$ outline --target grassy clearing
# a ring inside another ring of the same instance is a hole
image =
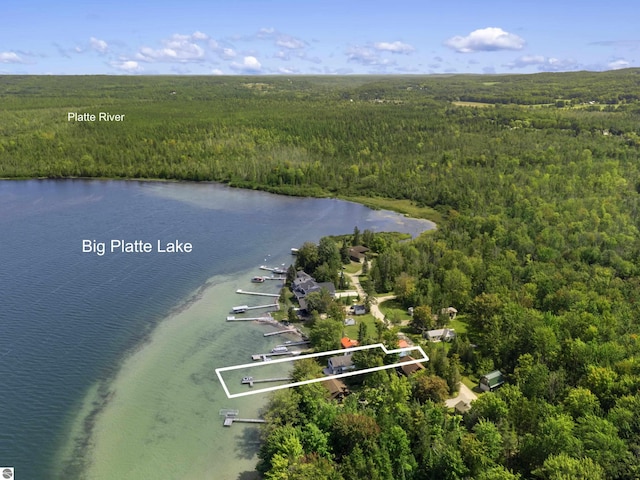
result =
[[[396,300],[388,300],[379,304],[380,311],[393,323],[411,320],[411,316],[408,314],[406,309]]]
[[[479,102],[465,101],[454,101],[451,103],[457,106],[476,107],[480,108],[495,107],[495,104]]]
[[[394,199],[378,197],[352,196],[341,196],[342,199],[359,203],[374,209],[381,209],[395,211],[406,215],[413,218],[420,218],[430,220],[437,224],[442,223],[443,219],[442,215],[437,211],[429,207],[420,207],[410,200],[402,199]]]
[[[458,315],[454,320],[449,321],[449,323],[448,327],[454,329],[457,334],[467,333],[468,327],[466,320]]]
[[[356,324],[351,326],[344,326],[343,331],[343,335],[348,337],[352,339],[357,339],[360,324],[363,323],[367,325],[367,336],[372,337],[376,337],[376,327],[375,327],[377,320],[370,314],[363,315],[350,317],[356,319]]]
[[[351,274],[355,274],[359,272],[362,268],[362,264],[361,263],[353,262],[353,261],[349,263],[351,264],[345,265],[345,272]]]

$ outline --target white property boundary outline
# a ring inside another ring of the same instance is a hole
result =
[[[229,399],[262,393],[314,383],[340,378],[374,372],[406,365],[415,364],[430,361],[422,347],[418,346],[388,350],[382,343],[375,344],[322,352],[281,359],[272,360],[268,362],[269,365],[286,362],[294,362],[302,359],[311,358],[336,354],[345,354],[350,352],[373,349],[374,348],[381,348],[386,355],[413,351],[417,350],[422,354],[422,358],[381,366],[368,368],[335,375],[333,375],[281,385],[264,388],[235,394],[230,393],[227,386],[222,377],[221,372],[264,366],[264,364],[255,362],[227,367],[222,367],[214,369],[226,394]]]

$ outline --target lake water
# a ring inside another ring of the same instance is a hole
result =
[[[237,288],[277,292],[280,282],[250,283],[260,264],[278,265],[291,263],[290,249],[325,235],[351,233],[353,228],[404,231],[416,235],[432,224],[338,200],[285,197],[209,184],[66,180],[62,181],[0,181],[0,386],[0,466],[15,466],[17,478],[36,480],[61,479],[251,479],[254,475],[257,446],[256,427],[239,425],[224,429],[218,411],[222,408],[239,409],[242,416],[255,417],[267,399],[263,395],[227,400],[213,369],[249,361],[249,354],[267,351],[282,340],[262,336],[273,327],[251,323],[226,323],[225,318],[233,305],[270,303],[263,298],[236,295]],[[102,255],[82,251],[83,240],[107,243],[117,239],[152,243],[189,242],[194,246],[192,253],[106,253]]]

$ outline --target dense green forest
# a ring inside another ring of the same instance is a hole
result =
[[[0,77],[0,177],[66,177],[83,176],[209,180],[289,194],[400,199],[437,210],[443,218],[436,231],[411,241],[378,241],[368,279],[372,290],[396,293],[403,306],[432,313],[453,305],[468,330],[445,348],[430,346],[427,370],[408,378],[387,370],[368,375],[341,404],[329,399],[320,383],[278,392],[271,400],[259,467],[267,479],[548,479],[640,479],[640,69],[616,71],[507,76],[301,77]],[[455,391],[455,373],[474,378],[495,368],[504,372],[508,384],[492,393],[483,393],[464,416],[448,411],[441,400]],[[124,123],[67,122],[67,111],[126,114]],[[320,367],[312,362],[296,367],[296,380],[316,376]],[[371,343],[390,335],[369,331]],[[381,358],[359,358],[363,364],[376,364]]]

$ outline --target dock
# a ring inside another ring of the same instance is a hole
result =
[[[263,419],[237,418],[239,417],[225,417],[223,425],[226,427],[231,427],[234,422],[247,423],[263,424],[267,421]]]
[[[273,332],[265,333],[262,335],[265,337],[273,336],[275,335],[291,333],[292,334],[297,334],[296,330],[294,329],[288,329],[286,330],[282,330]]]
[[[310,344],[312,342],[308,341],[298,341],[296,342],[288,342],[282,345],[277,345],[276,348],[279,347],[286,347],[302,345]]]
[[[262,264],[259,268],[262,270],[270,271],[275,274],[282,275],[286,274],[286,270],[284,268],[278,267],[270,267],[263,265]]]
[[[266,280],[274,280],[285,281],[286,279],[286,277],[284,276],[272,276],[268,277],[262,277]]]
[[[248,310],[260,309],[265,308],[275,308],[276,310],[280,307],[278,303],[273,303],[275,304],[270,304],[254,306],[245,306],[247,305],[237,306],[233,307],[232,312],[233,313],[242,313]]]
[[[280,296],[280,294],[265,293],[245,291],[241,289],[236,290],[236,293],[241,294],[252,295],[261,296],[272,297],[276,297],[276,298]]]
[[[298,351],[286,351],[288,352],[283,352],[259,354],[254,354],[251,356],[253,361],[269,361],[266,359],[270,359],[270,357],[277,356],[283,356],[285,355],[294,356],[298,355],[302,352]]]
[[[220,416],[224,416],[224,420],[223,425],[226,427],[230,427],[234,422],[249,423],[266,423],[265,419],[260,419],[242,418],[238,417],[240,411],[231,409],[222,409],[218,412]]]
[[[250,376],[248,377],[244,377],[241,381],[242,384],[248,384],[252,388],[254,383],[264,383],[273,382],[290,381],[293,379],[290,377],[280,377],[276,378],[258,379],[254,379],[254,378]]]
[[[267,322],[271,322],[273,321],[273,317],[269,316],[255,317],[246,317],[238,318],[232,315],[226,317],[226,321],[230,322],[233,321],[252,321]]]

